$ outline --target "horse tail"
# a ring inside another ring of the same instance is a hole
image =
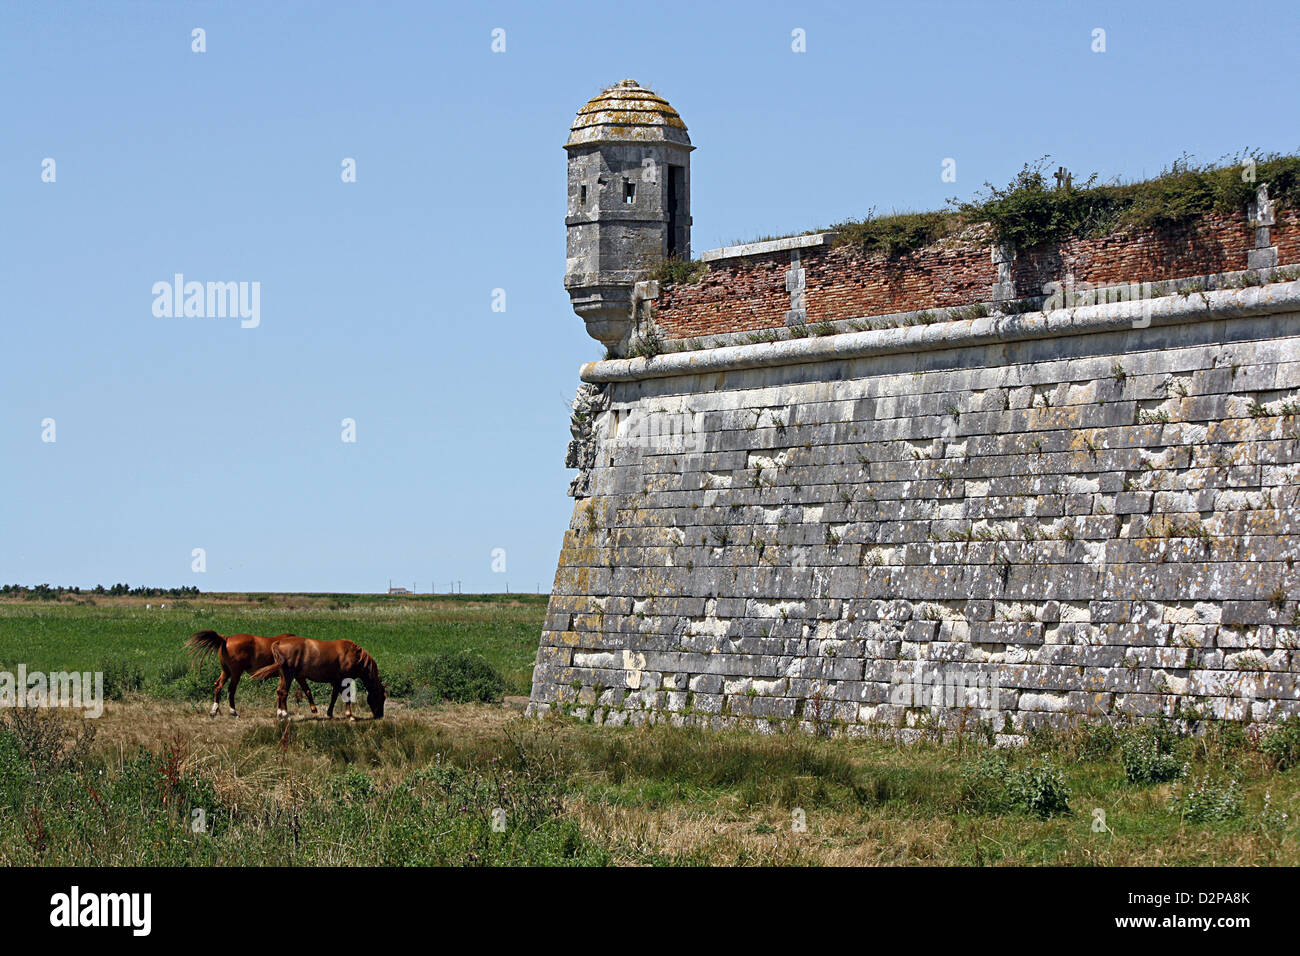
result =
[[[280,663],[276,662],[250,673],[246,675],[252,679],[259,680],[265,679],[280,674]]]
[[[203,630],[193,634],[188,638],[186,645],[192,656],[199,657],[214,653],[219,653],[225,646],[226,641],[224,637],[212,630]]]
[[[260,680],[280,674],[282,666],[285,662],[285,651],[278,640],[270,646],[273,659],[273,663],[250,673],[248,676],[253,679]]]

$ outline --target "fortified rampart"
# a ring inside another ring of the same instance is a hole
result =
[[[822,323],[869,319],[878,326],[889,325],[889,318],[948,308],[959,309],[982,303],[1016,302],[1022,308],[1037,302],[1051,283],[1076,291],[1075,299],[1086,305],[1085,290],[1234,273],[1247,268],[1260,241],[1258,266],[1300,262],[1300,212],[1287,208],[1277,213],[1269,235],[1258,240],[1244,210],[1238,216],[1208,215],[1179,230],[1082,238],[1017,252],[1002,250],[992,243],[987,226],[971,226],[960,235],[894,259],[881,254],[864,256],[849,246],[834,244],[834,234],[822,234],[706,252],[700,258],[708,269],[697,282],[683,282],[663,289],[655,302],[654,317],[669,338],[684,339],[789,327],[792,297],[802,297],[802,323],[814,328]]]
[[[894,259],[864,254],[823,233],[705,253],[692,280],[658,284],[622,261],[625,313],[607,290],[598,328],[613,354],[655,352],[584,365],[568,462],[581,470],[534,673],[531,712],[558,710],[605,723],[668,721],[857,733],[984,721],[1004,736],[1085,716],[1217,716],[1258,722],[1300,712],[1300,573],[1294,536],[1300,526],[1300,268],[1300,224],[1292,210],[1272,211],[1265,182],[1252,208],[1204,217],[1183,230],[1073,240],[1019,251],[996,245],[982,225]],[[662,252],[689,247],[689,209],[637,214]],[[597,204],[610,176],[582,158]],[[598,242],[600,215],[582,218],[581,244]],[[620,145],[618,161],[630,170],[638,160]],[[572,281],[575,306],[592,300]]]

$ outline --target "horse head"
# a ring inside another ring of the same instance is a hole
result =
[[[376,663],[369,653],[362,649],[358,661],[358,666],[367,689],[367,703],[375,718],[382,718],[386,699],[386,693]]]

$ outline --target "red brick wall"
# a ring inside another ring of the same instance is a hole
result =
[[[703,280],[697,284],[682,284],[666,287],[656,305],[656,319],[674,339],[721,333],[783,326],[790,301],[785,276],[790,267],[790,252],[780,252],[712,262]]]
[[[1017,255],[1012,272],[1018,296],[1042,294],[1044,282],[1063,279],[1067,272],[1073,272],[1075,282],[1087,282],[1097,286],[1131,282],[1156,281],[1240,270],[1246,267],[1248,251],[1254,247],[1254,230],[1247,227],[1244,216],[1229,218],[1212,215],[1185,229],[1159,233],[1124,233],[1092,239],[1070,239],[1058,246],[1038,247]]]
[[[989,245],[973,240],[953,240],[890,260],[881,254],[863,256],[846,246],[824,247],[803,263],[805,270],[807,323],[815,323],[928,308],[966,305],[989,299],[996,276]]]
[[[808,324],[991,301],[996,277],[987,227],[970,227],[961,235],[892,260],[878,254],[862,255],[845,246],[808,247],[800,252],[805,275],[805,304]],[[1161,280],[1243,270],[1255,236],[1243,213],[1235,216],[1210,215],[1187,229],[1166,233],[1122,233],[1094,239],[1071,239],[1058,245],[1018,251],[1012,270],[1017,296],[1041,295],[1045,282],[1064,281],[1071,271],[1075,282],[1098,285]],[[656,318],[671,339],[783,327],[790,300],[785,277],[790,267],[790,252],[778,252],[712,262],[701,283],[664,286],[656,306]],[[1279,213],[1269,241],[1279,249],[1279,264],[1300,264],[1300,213],[1287,209]]]
[[[1278,247],[1278,264],[1293,264],[1300,263],[1300,210],[1286,209],[1276,215],[1276,225],[1271,228],[1270,242]]]

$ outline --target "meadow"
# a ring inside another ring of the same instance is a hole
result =
[[[527,695],[547,598],[543,595],[426,596],[346,595],[282,595],[253,593],[206,595],[198,599],[82,597],[50,601],[12,600],[0,603],[0,669],[12,670],[21,661],[30,669],[103,671],[109,696],[138,691],[174,699],[210,698],[219,668],[212,658],[195,668],[183,644],[192,632],[210,628],[222,634],[245,633],[265,634],[292,633],[323,640],[351,639],[367,648],[377,658],[385,678],[404,684],[410,672],[428,658],[468,653],[484,659],[501,678],[505,695]],[[274,686],[244,680],[237,693],[242,700],[271,700]]]
[[[75,865],[367,864],[552,865],[864,864],[1294,865],[1300,862],[1300,721],[1258,734],[1232,724],[1205,724],[1193,735],[1171,726],[1092,725],[1035,737],[1015,752],[994,751],[982,737],[934,734],[917,744],[667,727],[609,728],[558,718],[528,720],[501,699],[525,692],[545,605],[536,597],[387,599],[362,596],[224,595],[146,609],[143,601],[0,603],[0,668],[117,668],[115,695],[98,721],[26,709],[0,711],[0,864]],[[272,717],[270,683],[240,688],[242,718],[205,715],[216,665],[189,663],[181,645],[188,633],[209,626],[220,630],[354,638],[369,648],[399,688],[383,721],[309,719],[300,703],[286,734]]]

